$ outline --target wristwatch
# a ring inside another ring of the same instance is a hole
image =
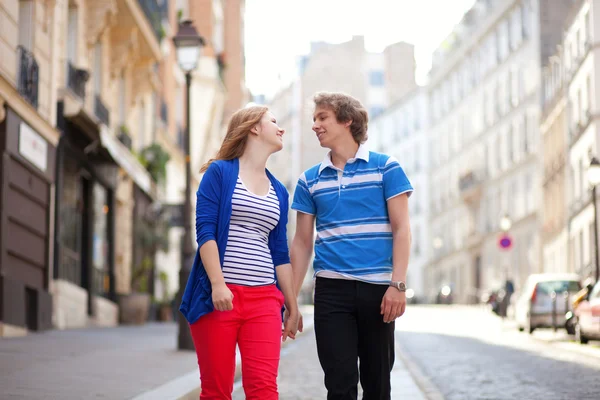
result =
[[[391,281],[389,285],[395,288],[401,292],[406,292],[406,283],[402,281]]]

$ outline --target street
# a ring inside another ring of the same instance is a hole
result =
[[[486,309],[478,307],[442,306],[411,306],[397,325],[397,339],[398,349],[414,361],[423,372],[448,400],[483,399],[598,399],[600,395],[600,352],[596,342],[586,346],[564,342],[565,336],[562,332],[555,333],[549,330],[537,332],[532,336],[527,333],[520,333],[511,321],[502,321]]]
[[[600,342],[585,346],[569,342],[563,333],[543,330],[532,335],[518,332],[512,321],[502,321],[486,309],[478,307],[456,306],[409,306],[407,312],[397,323],[397,357],[393,379],[393,399],[416,399],[421,395],[412,388],[407,368],[415,373],[422,388],[432,384],[433,398],[443,397],[448,400],[503,399],[598,399],[600,391]],[[313,332],[308,332],[282,350],[279,380],[280,399],[284,400],[301,399],[322,399],[327,396],[323,384],[323,375],[318,362]],[[244,399],[243,390],[239,381],[233,398],[237,400]]]

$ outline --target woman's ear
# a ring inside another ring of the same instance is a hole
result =
[[[258,135],[260,131],[260,127],[258,126],[261,124],[257,124],[253,126],[250,130],[251,133],[257,135]]]

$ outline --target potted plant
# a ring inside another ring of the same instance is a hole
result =
[[[159,281],[161,282],[162,292],[162,299],[157,301],[157,317],[158,321],[168,322],[173,320],[172,297],[169,292],[168,284],[169,280],[168,274],[164,271],[159,272]]]
[[[119,298],[120,318],[121,323],[139,325],[144,324],[148,319],[151,298],[148,290],[149,276],[153,266],[153,262],[149,256],[145,256],[140,264],[133,269],[131,282],[132,292]]]
[[[138,157],[140,162],[150,174],[153,180],[157,183],[163,182],[166,178],[166,166],[171,157],[158,143],[153,143],[153,144],[143,149]]]
[[[149,215],[136,219],[134,233],[137,246],[145,250],[141,262],[132,269],[131,286],[132,292],[127,295],[121,296],[119,300],[121,323],[126,324],[143,324],[148,320],[149,316],[155,319],[157,305],[151,300],[154,293],[155,261],[155,255],[158,250],[168,251],[169,244],[168,239],[168,216],[161,209]]]

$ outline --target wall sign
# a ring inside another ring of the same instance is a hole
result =
[[[45,173],[47,169],[48,155],[48,144],[45,139],[24,122],[21,122],[19,129],[19,153],[25,158]]]

